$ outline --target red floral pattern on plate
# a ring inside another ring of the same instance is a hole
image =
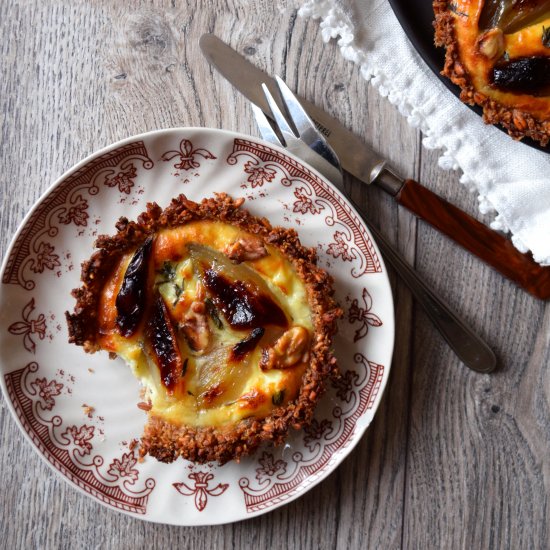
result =
[[[64,385],[53,380],[48,381],[46,378],[38,378],[30,384],[35,388],[37,394],[41,401],[42,408],[48,410],[52,410],[55,405],[55,401],[54,397],[60,395],[63,386]]]
[[[360,375],[356,372],[351,370],[347,370],[341,377],[333,382],[333,387],[337,390],[336,395],[338,398],[347,403],[351,401],[353,394],[354,388],[356,385]]]
[[[313,451],[313,447],[317,444],[332,427],[332,421],[327,419],[323,419],[320,421],[314,418],[309,426],[306,426],[304,429],[305,434],[304,441],[305,446],[309,448],[309,450]]]
[[[299,187],[294,190],[294,195],[297,199],[293,204],[293,212],[297,213],[306,214],[306,213],[317,214],[321,212],[325,208],[322,204],[318,206],[314,204],[311,198],[308,194],[309,190],[305,187]]]
[[[210,483],[214,478],[214,474],[209,472],[197,471],[188,474],[188,478],[193,481],[193,486],[190,486],[183,482],[172,483],[173,485],[178,492],[185,496],[194,496],[194,504],[198,511],[201,512],[205,509],[208,501],[208,496],[219,496],[225,492],[230,485],[225,483],[220,483],[214,487],[210,487]]]
[[[256,469],[256,478],[260,483],[278,474],[285,474],[287,463],[282,459],[275,460],[274,455],[264,451],[262,455],[258,460],[260,467]]]
[[[139,476],[139,471],[133,467],[137,464],[137,459],[132,452],[123,454],[120,460],[116,458],[111,462],[108,473],[118,478],[123,478],[128,479],[131,484],[135,483]]]
[[[250,161],[245,164],[244,169],[245,173],[249,174],[247,181],[251,184],[252,188],[261,187],[266,183],[272,182],[276,175],[276,171],[275,170],[264,165],[258,165],[254,162]]]
[[[75,203],[72,205],[68,205],[66,212],[59,214],[59,222],[66,225],[73,223],[77,226],[81,226],[83,227],[87,226],[88,218],[88,202],[79,194],[75,199]]]
[[[25,349],[34,354],[36,350],[36,345],[31,335],[37,335],[41,341],[45,338],[46,330],[46,322],[44,314],[39,314],[38,317],[31,319],[30,316],[35,308],[35,302],[33,297],[22,310],[22,321],[13,323],[8,327],[8,331],[14,335],[23,335],[23,344]]]
[[[353,299],[348,315],[348,319],[350,323],[360,322],[361,326],[356,331],[354,337],[354,343],[368,335],[369,327],[379,327],[383,324],[381,319],[371,311],[373,303],[371,295],[365,287],[362,293],[362,297],[364,308],[359,306],[359,302],[357,298]]]
[[[68,479],[80,488],[101,501],[121,510],[138,514],[146,514],[148,498],[155,486],[155,482],[152,478],[146,479],[143,490],[130,489],[129,485],[134,485],[137,479],[134,467],[135,463],[125,454],[111,462],[108,472],[102,473],[104,458],[100,455],[95,455],[91,462],[82,462],[83,458],[91,453],[92,447],[93,427],[83,426],[77,430],[75,426],[63,429],[63,420],[58,414],[46,419],[40,414],[39,410],[49,411],[53,409],[56,403],[53,397],[59,395],[63,385],[53,380],[48,382],[45,378],[28,379],[40,369],[38,363],[32,362],[23,368],[4,375],[8,396],[25,431],[45,459]]]
[[[337,404],[332,410],[330,419],[323,419],[311,428],[309,432],[305,431],[303,451],[293,452],[291,461],[285,462],[285,472],[273,467],[276,462],[274,457],[265,457],[266,452],[257,461],[260,466],[261,478],[256,477],[260,483],[256,484],[248,477],[242,477],[239,481],[248,513],[255,512],[275,505],[291,497],[306,480],[310,483],[349,445],[356,427],[357,420],[374,404],[383,377],[384,367],[368,360],[358,352],[354,358],[359,370],[348,370],[343,376],[351,383],[346,395],[349,400],[345,410],[342,405]],[[315,446],[314,441],[320,443]],[[305,444],[306,439],[310,445]]]
[[[90,441],[93,437],[95,428],[92,426],[83,425],[79,427],[74,425],[67,428],[62,437],[66,438],[73,442],[80,449],[83,454],[90,454],[92,447]]]
[[[327,253],[335,258],[341,257],[343,261],[352,261],[356,257],[354,253],[349,251],[350,249],[349,245],[344,239],[344,233],[337,231],[334,236],[335,243],[330,243],[327,249]]]
[[[174,167],[179,170],[184,170],[186,171],[200,167],[200,163],[196,159],[197,155],[207,159],[211,159],[213,160],[217,158],[209,151],[203,148],[198,148],[194,149],[191,141],[187,139],[181,139],[179,150],[173,150],[165,152],[161,157],[163,161],[167,162],[175,158],[179,158],[179,162],[175,163]]]
[[[104,185],[111,187],[117,187],[121,193],[130,194],[131,191],[135,184],[134,180],[137,176],[137,171],[134,165],[130,164],[126,170],[119,171],[117,174],[112,177],[107,177],[104,182]]]
[[[47,240],[56,237],[59,231],[58,224],[69,225],[71,221],[81,228],[87,219],[83,201],[86,193],[93,197],[99,193],[101,182],[107,181],[118,173],[127,171],[134,161],[140,161],[144,169],[150,170],[154,165],[149,157],[142,141],[137,141],[119,147],[93,159],[65,178],[62,183],[50,191],[38,205],[22,228],[14,242],[1,281],[6,284],[16,284],[28,291],[34,290],[36,284],[33,275],[41,274],[46,269],[51,270],[61,265],[59,255],[55,253],[55,247]]]
[[[148,460],[141,466],[135,453],[112,448],[119,444],[105,438],[102,425],[93,425],[101,415],[82,423],[82,402],[88,400],[83,379],[87,376],[99,377],[99,368],[79,374],[74,394],[68,380],[52,375],[60,367],[58,359],[42,354],[50,348],[57,350],[57,331],[66,346],[66,333],[56,326],[43,345],[36,346],[45,328],[40,322],[40,317],[30,309],[11,334],[31,337],[42,366],[37,378],[38,363],[31,363],[24,369],[12,363],[3,371],[7,395],[23,428],[45,459],[65,477],[91,495],[113,507],[137,514],[145,514],[150,493],[156,485],[154,479],[142,479],[142,467],[156,472],[156,465]],[[264,206],[283,205],[274,215],[278,223],[308,225],[311,220],[320,231],[308,245],[320,249],[320,260],[338,271],[352,285],[338,291],[348,292],[349,323],[363,323],[362,287],[350,279],[381,272],[382,268],[369,235],[355,213],[322,179],[282,152],[245,139],[223,137],[221,148],[208,150],[194,147],[200,139],[178,137],[176,142],[171,134],[160,139],[151,139],[152,151],[156,158],[179,142],[180,151],[167,151],[176,168],[186,171],[197,168],[202,158],[225,159],[210,163],[215,180],[220,167],[233,180],[232,187],[222,184],[208,189],[233,192],[247,179],[249,192],[258,199],[269,197],[270,204],[251,205],[260,215]],[[385,368],[357,354],[357,367],[344,374],[345,386],[332,388],[309,429],[295,433],[289,445],[268,451],[262,450],[239,465],[229,464],[213,472],[194,471],[185,482],[171,484],[180,494],[193,497],[187,510],[215,523],[226,520],[220,516],[209,518],[208,510],[227,510],[230,518],[267,510],[300,494],[332,470],[365,425],[364,412],[374,405]],[[162,194],[164,185],[147,185],[147,170],[154,167],[144,143],[136,141],[118,147],[88,162],[67,176],[40,201],[20,231],[9,254],[2,282],[20,286],[10,292],[22,309],[30,305],[26,292],[37,286],[35,298],[49,310],[44,322],[60,325],[63,311],[42,298],[50,296],[52,261],[77,263],[81,260],[74,246],[65,244],[81,236],[92,237],[98,222],[105,223],[102,206],[113,198],[110,189],[121,194],[126,207],[131,207],[142,192],[154,189],[159,204],[166,204],[170,197]],[[347,262],[332,262],[326,252],[335,233],[339,233],[352,260]],[[170,510],[164,521],[183,524],[195,521],[192,514],[182,520]],[[208,186],[189,187],[189,197],[199,201]],[[70,271],[63,265],[55,274],[62,285]],[[209,183],[198,170],[185,176]],[[167,177],[166,185],[177,193],[176,180]],[[241,491],[226,491],[238,478]],[[172,167],[158,163],[160,174],[165,175]],[[5,322],[2,334],[7,335],[9,328],[17,324]],[[159,499],[155,499],[155,509],[151,517],[157,519]],[[180,461],[172,466],[158,465],[162,470],[177,467]],[[107,416],[105,427],[108,435],[110,420]],[[41,262],[42,273],[33,271]],[[19,354],[26,352],[17,345]]]
[[[31,268],[34,273],[41,273],[46,269],[52,270],[61,265],[58,255],[54,253],[55,248],[50,244],[46,242],[39,243],[38,249],[35,254],[31,259]]]
[[[355,261],[350,275],[356,278],[368,273],[378,273],[382,271],[381,264],[370,238],[356,214],[348,205],[339,199],[335,200],[336,194],[326,183],[303,165],[286,155],[261,144],[242,139],[235,139],[233,150],[226,160],[229,165],[236,165],[242,156],[247,159],[243,166],[243,171],[250,174],[253,169],[260,170],[259,176],[263,186],[262,174],[268,173],[271,181],[277,179],[282,186],[293,187],[298,201],[294,202],[293,211],[303,214],[314,215],[323,210],[325,211],[325,224],[329,227],[335,226],[339,229],[334,233],[335,243],[329,244],[329,254],[336,258],[341,257],[346,261]],[[273,171],[275,175],[271,178]]]

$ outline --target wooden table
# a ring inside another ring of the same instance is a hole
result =
[[[549,548],[550,484],[550,306],[532,298],[397,206],[378,190],[352,188],[355,198],[365,203],[373,221],[425,278],[495,348],[501,369],[493,375],[479,375],[463,367],[415,303],[406,287],[393,275],[397,328],[394,360],[389,384],[375,420],[364,438],[335,473],[303,497],[267,515],[236,524],[207,528],[180,528],[147,523],[111,511],[73,489],[52,472],[24,440],[2,399],[0,413],[2,433],[0,511],[1,545],[6,548],[345,548]],[[360,77],[358,68],[342,58],[335,43],[323,44],[317,22],[299,18],[291,0],[223,0],[168,2],[43,2],[1,2],[1,110],[2,116],[1,177],[1,249],[3,253],[25,213],[55,178],[90,153],[122,138],[153,129],[177,126],[211,126],[257,135],[248,103],[210,68],[199,52],[198,39],[203,32],[215,32],[262,68],[282,75],[302,95],[324,107],[386,156],[405,175],[423,181],[438,193],[478,217],[475,198],[460,185],[458,173],[444,172],[437,167],[438,153],[421,148],[421,133],[409,127],[396,110]]]

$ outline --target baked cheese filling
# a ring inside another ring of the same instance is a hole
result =
[[[465,104],[482,106],[484,123],[502,125],[511,137],[518,140],[530,138],[545,148],[550,142],[550,0],[433,0],[435,36],[435,45],[445,47],[445,64],[441,73],[461,88],[460,98]]]
[[[520,31],[503,39],[503,53],[507,52],[508,58],[499,65],[495,65],[492,59],[477,54],[476,38],[470,28],[458,24],[457,33],[464,45],[461,55],[476,89],[489,96],[498,99],[501,103],[531,112],[543,120],[550,116],[550,107],[548,99],[550,88],[547,72],[550,67],[550,59],[544,62],[545,66],[539,68],[536,63],[541,64],[543,57],[535,57],[539,52],[527,44],[542,43],[541,35],[544,25]],[[544,78],[538,89],[532,89],[532,82],[540,80],[538,74]],[[537,41],[528,40],[528,36],[535,33],[539,36]],[[545,23],[550,26],[550,18]]]
[[[300,389],[302,376],[308,364],[313,331],[312,315],[305,286],[292,265],[280,251],[240,228],[218,221],[203,220],[160,231],[136,250],[124,255],[104,285],[100,296],[98,318],[100,347],[123,358],[144,387],[144,401],[150,414],[176,425],[223,427],[249,417],[264,418],[274,409],[295,399]]]
[[[546,0],[533,0],[522,2],[514,2],[510,0],[460,0],[452,5],[456,35],[460,49],[460,58],[466,69],[476,90],[510,107],[528,112],[542,121],[550,118],[550,35],[550,3]]]

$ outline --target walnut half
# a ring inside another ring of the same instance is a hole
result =
[[[250,261],[259,259],[267,255],[267,251],[265,245],[261,239],[252,236],[244,238],[240,238],[226,247],[225,253],[231,260],[237,263],[240,263],[244,261]]]
[[[262,350],[262,358],[260,362],[260,366],[264,371],[274,369],[286,369],[308,360],[309,331],[301,326],[294,326],[288,330],[271,346]]]
[[[504,35],[501,29],[494,28],[485,32],[478,37],[476,43],[476,47],[479,52],[480,53],[489,59],[497,59],[503,55],[505,46]]]
[[[180,327],[191,349],[196,352],[203,352],[208,347],[210,340],[210,329],[208,323],[205,302],[195,301],[191,304],[190,310],[186,315],[183,322]]]

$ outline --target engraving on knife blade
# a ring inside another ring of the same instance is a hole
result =
[[[314,119],[312,119],[317,129],[323,136],[327,138],[330,137],[331,133],[332,133],[331,130],[326,127]]]

